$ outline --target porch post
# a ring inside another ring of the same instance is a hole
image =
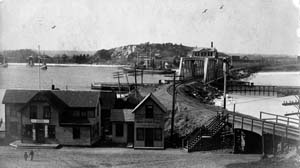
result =
[[[35,124],[32,124],[32,136],[34,142],[36,139],[36,133]]]
[[[45,138],[48,138],[48,126],[49,125],[45,124]]]

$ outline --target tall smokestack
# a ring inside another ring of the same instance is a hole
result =
[[[213,41],[211,41],[211,48],[213,48]]]

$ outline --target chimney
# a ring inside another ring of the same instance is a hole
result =
[[[211,41],[211,48],[213,48],[213,41]]]

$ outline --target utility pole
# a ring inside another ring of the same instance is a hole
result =
[[[174,125],[175,111],[176,95],[176,88],[177,86],[175,85],[176,81],[176,77],[180,77],[182,76],[177,76],[176,73],[176,71],[173,71],[173,75],[171,76],[166,75],[166,77],[173,77],[173,84],[172,105],[171,121],[171,130],[170,134],[171,142],[172,147],[174,144]]]
[[[134,72],[135,82],[135,96],[137,99],[137,93],[138,92],[137,88],[138,90],[137,85],[137,65],[135,64]]]
[[[172,107],[171,122],[171,144],[173,147],[174,143],[174,125],[175,109],[175,103],[176,97],[175,99],[176,94],[175,81],[176,75],[176,71],[174,71],[173,78],[173,92],[172,103]]]
[[[38,54],[38,60],[39,64],[38,68],[39,80],[38,78],[39,82],[39,91],[41,88],[40,84],[41,86],[40,81],[40,45],[38,45],[38,51],[39,49]]]
[[[119,97],[121,94],[120,82],[120,78],[124,77],[124,76],[123,72],[117,71],[119,72],[114,72],[113,74],[113,78],[117,78],[118,79],[118,83]]]
[[[226,85],[227,79],[226,81],[227,75],[227,61],[225,57],[223,60],[223,69],[224,83],[224,90],[223,94],[224,100],[224,107],[223,107],[225,111],[226,109]]]
[[[143,69],[141,69],[141,83],[143,86]]]

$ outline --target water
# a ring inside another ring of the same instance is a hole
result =
[[[39,70],[38,66],[33,67],[29,67],[24,65],[11,65],[7,68],[0,68],[0,89],[22,88],[29,89],[39,89],[39,72],[40,74],[40,83],[41,89],[51,89],[52,82],[57,87],[63,89],[67,88],[70,89],[90,89],[91,83],[96,82],[117,82],[117,79],[113,78],[113,72],[120,71],[119,67],[94,67],[88,66],[58,67],[48,67],[48,70]],[[163,75],[155,74],[144,74],[144,83],[157,83],[161,79],[169,79],[169,77],[164,77]],[[128,79],[130,83],[134,83],[134,77],[129,75]],[[125,77],[121,79],[121,83],[127,83],[126,78]],[[140,81],[140,77],[137,77],[139,83]]]
[[[52,84],[55,84],[56,87],[62,89],[87,90],[89,90],[92,82],[111,82],[116,83],[117,79],[113,78],[113,72],[120,71],[121,69],[117,67],[110,67],[88,66],[48,66],[48,70],[41,70],[38,66],[30,67],[23,64],[17,64],[11,65],[11,64],[6,68],[0,68],[0,101],[2,102],[3,97],[6,89],[39,89],[39,77],[40,79],[40,89],[50,89]],[[158,83],[159,80],[164,79],[162,80],[170,79],[170,77],[165,77],[164,75],[154,74],[144,74],[144,83]],[[4,118],[4,105],[0,104],[0,118]],[[134,83],[134,77],[129,75],[128,79],[129,83]],[[125,77],[121,79],[121,83],[127,83],[126,79]],[[137,78],[139,84],[142,81],[139,75]]]
[[[296,112],[297,110],[294,106],[281,106],[284,101],[296,100],[294,96],[278,97],[274,97],[252,96],[248,96],[233,94],[229,94],[227,105],[227,109],[233,111],[234,104],[236,104],[235,110],[238,112],[254,116],[259,118],[261,111],[275,114],[279,115],[283,115],[287,113]],[[250,77],[242,80],[252,82],[256,85],[264,85],[287,86],[300,86],[300,72],[260,72],[250,76]],[[219,105],[223,106],[221,100],[216,101]],[[296,117],[295,115],[290,117]]]
[[[285,86],[300,86],[300,73],[299,71],[297,72],[261,72],[253,74],[248,78],[242,80],[245,81],[252,82],[256,85],[266,85]]]

